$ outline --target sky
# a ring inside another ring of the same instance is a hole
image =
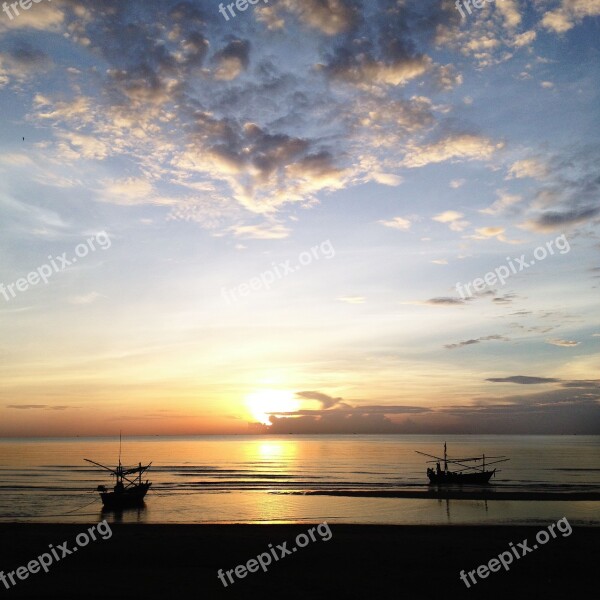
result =
[[[238,433],[420,433],[600,434],[600,317],[598,306],[600,267],[600,92],[600,2],[596,0],[503,0],[465,8],[447,0],[282,0],[219,8],[217,1],[128,0],[41,0],[0,14],[0,436],[127,435]]]

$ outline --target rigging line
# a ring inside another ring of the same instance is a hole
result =
[[[85,505],[64,513],[52,514],[39,515],[33,516],[29,516],[26,518],[41,518],[59,516],[65,516],[73,513],[87,507],[96,502],[100,499],[98,498],[94,498],[94,500],[86,504]]]

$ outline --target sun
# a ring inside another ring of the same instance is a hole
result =
[[[246,398],[246,404],[254,420],[265,425],[270,425],[269,417],[270,413],[293,412],[299,409],[301,403],[294,398],[294,393],[290,391],[276,390],[262,390],[249,394]]]

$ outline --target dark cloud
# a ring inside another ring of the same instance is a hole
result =
[[[215,76],[218,79],[229,80],[233,79],[248,68],[250,61],[250,50],[251,46],[249,40],[233,39],[222,49],[214,55],[213,60],[217,65]]]
[[[452,297],[436,297],[425,301],[425,304],[436,306],[454,306],[463,305],[467,302],[461,299]]]
[[[600,213],[600,207],[583,207],[581,208],[574,208],[571,210],[566,210],[561,212],[551,211],[546,212],[539,216],[534,222],[535,226],[542,231],[554,230],[562,227],[566,225],[570,225],[582,223],[597,217]]]
[[[302,410],[284,413],[272,413],[270,419],[272,425],[260,431],[279,434],[296,433],[428,433],[551,434],[574,433],[595,435],[600,434],[600,380],[579,380],[565,381],[555,378],[532,377],[519,375],[502,378],[492,378],[488,381],[513,383],[523,385],[558,383],[561,387],[549,391],[526,395],[475,399],[469,404],[433,408],[409,405],[362,405],[356,406],[319,392],[303,392],[311,398],[324,400],[330,407],[314,410]],[[335,399],[337,405],[330,406]]]
[[[471,345],[479,343],[483,341],[509,341],[509,339],[500,335],[495,334],[493,335],[485,336],[478,338],[445,345],[444,347],[448,349],[453,349]]]
[[[588,146],[564,152],[562,156],[555,156],[549,159],[542,185],[537,192],[532,207],[538,213],[524,224],[534,231],[548,232],[595,221],[600,217],[600,207],[598,207],[598,196],[600,192],[600,177],[597,170],[597,165],[600,160],[600,146],[588,145]]]
[[[325,410],[302,410],[291,413],[282,413],[274,414],[270,417],[271,425],[267,431],[273,433],[397,433],[406,431],[406,422],[399,423],[390,419],[387,415],[425,414],[431,412],[428,408],[412,406],[363,406],[351,407],[346,403],[341,403],[342,407]]]
[[[344,402],[340,402],[335,409],[319,409],[315,410],[309,409],[303,409],[298,411],[270,413],[275,416],[281,416],[286,417],[298,415],[299,416],[311,416],[320,417],[329,415],[333,413],[346,417],[354,415],[366,415],[381,414],[385,415],[392,414],[420,414],[430,412],[430,409],[424,407],[404,405],[373,405],[351,406]]]
[[[511,304],[513,300],[517,297],[516,294],[511,293],[509,294],[505,294],[502,296],[494,297],[491,301],[497,304],[501,304],[505,305],[507,304]]]
[[[600,390],[600,380],[575,380],[571,381],[563,382],[562,386],[566,388],[591,389],[596,389]]]
[[[13,45],[6,53],[7,58],[15,65],[23,67],[29,70],[47,68],[52,64],[52,61],[48,55],[40,50],[35,48],[30,44],[24,41],[20,40]]]
[[[75,407],[66,405],[57,405],[35,404],[12,404],[5,407],[7,408],[25,410],[60,410],[60,411],[79,407]]]
[[[499,383],[511,383],[527,385],[535,384],[554,383],[561,381],[560,379],[539,377],[525,376],[518,375],[516,376],[512,376],[501,378],[489,378],[485,380],[487,381]]]
[[[456,20],[456,10],[447,3],[429,2],[417,7],[399,6],[395,0],[378,0],[374,4],[356,0],[284,0],[255,8],[254,18],[248,13],[238,36],[232,38],[232,23],[226,24],[215,8],[199,1],[146,0],[87,2],[80,0],[61,1],[62,28],[70,41],[102,63],[72,76],[75,98],[50,94],[38,97],[44,104],[34,117],[56,132],[55,150],[64,149],[62,159],[76,161],[65,140],[84,135],[139,166],[138,178],[170,180],[181,195],[209,183],[215,191],[205,202],[222,209],[230,223],[247,210],[256,213],[273,212],[284,204],[294,202],[309,206],[318,201],[318,194],[377,179],[370,164],[389,162],[384,174],[395,177],[406,136],[436,127],[439,110],[426,93],[457,84],[459,78],[452,65],[437,65],[428,53],[437,24]],[[278,27],[284,28],[292,45],[299,23],[308,48],[299,53],[290,45],[289,60],[278,60],[272,49]],[[422,93],[404,98],[392,90],[418,78],[428,82]],[[186,198],[176,203],[168,218],[187,218],[191,203]],[[355,94],[335,94],[331,81],[343,81],[358,88]],[[152,203],[153,194],[146,194],[137,203]],[[94,160],[105,160],[108,152],[94,154]],[[232,218],[231,203],[240,210]],[[196,212],[193,221],[203,221]]]

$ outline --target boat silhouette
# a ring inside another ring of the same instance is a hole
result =
[[[436,462],[436,469],[431,468],[427,468],[427,474],[430,484],[444,485],[453,484],[488,484],[492,476],[497,472],[496,468],[490,470],[486,470],[486,457],[484,453],[483,456],[453,459],[447,457],[447,444],[444,442],[444,454],[443,458],[418,451],[415,451],[419,454],[435,459],[427,462],[431,463]],[[491,462],[487,462],[487,466],[503,462],[510,460],[504,456],[488,456],[487,459],[495,459]],[[452,471],[448,468],[449,462],[452,465],[457,465],[462,468]],[[439,462],[443,460],[444,468],[442,469]],[[474,462],[474,465],[466,465],[467,462]]]
[[[143,505],[145,497],[152,484],[147,480],[143,483],[142,478],[143,473],[147,471],[152,463],[145,466],[139,463],[137,467],[124,467],[121,462],[121,440],[120,438],[119,461],[117,468],[111,468],[89,459],[83,459],[86,461],[110,472],[116,479],[112,492],[104,485],[98,485],[97,490],[99,492],[104,508],[109,509],[118,509]],[[136,477],[131,478],[129,477],[136,474]]]

